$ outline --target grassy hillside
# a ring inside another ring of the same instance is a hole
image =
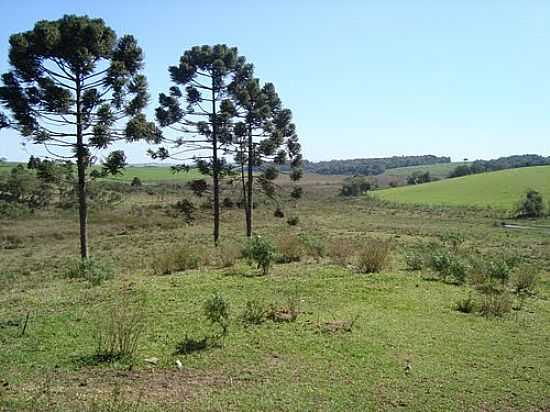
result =
[[[451,163],[445,163],[429,165],[425,165],[404,167],[391,169],[387,169],[383,175],[386,176],[391,176],[406,177],[410,175],[414,172],[424,172],[429,171],[431,176],[442,179],[447,177],[449,173],[457,167],[463,165],[471,163],[469,162],[453,162]]]
[[[395,188],[376,192],[375,196],[384,200],[416,204],[489,207],[493,207],[501,209],[509,209],[514,207],[522,195],[530,188],[540,191],[546,199],[550,199],[550,166],[540,166],[527,168],[513,169],[456,178],[420,185]]]

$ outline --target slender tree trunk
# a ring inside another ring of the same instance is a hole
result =
[[[81,254],[81,258],[85,259],[89,257],[88,245],[88,241],[87,218],[88,220],[87,201],[86,174],[87,160],[88,154],[83,141],[81,102],[81,83],[80,76],[78,73],[76,81],[76,116],[77,138],[77,163],[78,185],[79,209],[80,248]]]
[[[245,219],[247,222],[247,228],[248,226],[248,216],[247,209],[248,211],[247,193],[247,189],[245,173],[245,143],[241,140],[240,151],[240,157],[241,181],[243,209],[245,213]]]
[[[215,88],[214,76],[212,76],[212,134],[213,156],[213,200],[214,204],[213,207],[214,227],[213,234],[215,247],[217,246],[219,241],[220,221],[219,194],[219,165],[217,147],[218,142],[217,135],[216,103]]]
[[[251,126],[249,126],[248,131],[248,159],[247,182],[247,194],[246,199],[247,205],[245,209],[246,213],[246,233],[247,237],[251,237],[253,229],[253,167],[255,158],[254,153],[252,130]]]

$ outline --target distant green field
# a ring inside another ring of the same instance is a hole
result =
[[[545,199],[550,199],[550,166],[539,166],[526,168],[512,169],[468,176],[413,186],[407,186],[373,192],[376,197],[385,200],[396,202],[414,204],[461,206],[492,207],[502,209],[512,209],[524,193],[531,188],[542,193]]]
[[[123,174],[115,177],[110,177],[109,180],[113,180],[127,182],[131,182],[134,177],[138,177],[143,183],[168,181],[171,182],[182,182],[201,177],[200,173],[195,169],[193,169],[188,172],[184,172],[174,173],[170,167],[171,166],[130,166],[125,169]]]
[[[447,177],[452,170],[461,165],[470,164],[470,162],[454,162],[450,163],[444,163],[440,164],[426,165],[403,167],[399,168],[387,169],[383,175],[388,176],[393,176],[406,177],[410,175],[414,172],[424,172],[429,171],[431,176],[441,179]]]
[[[174,173],[169,166],[130,166],[125,169],[123,174],[115,177],[110,177],[107,179],[124,182],[131,182],[134,177],[138,177],[143,183],[170,182],[182,182],[201,177],[200,173],[195,169],[193,169],[189,172],[184,172]],[[17,163],[0,164],[0,174],[9,172]]]

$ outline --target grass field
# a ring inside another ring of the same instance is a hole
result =
[[[375,197],[389,201],[413,204],[432,205],[461,206],[490,207],[503,210],[509,210],[515,208],[521,198],[528,189],[534,189],[542,193],[545,199],[550,199],[550,166],[540,166],[538,167],[520,168],[480,174],[445,180],[426,184],[389,189],[373,192]]]
[[[276,265],[270,275],[263,277],[242,258],[222,268],[217,253],[209,250],[211,230],[209,215],[202,212],[192,226],[162,212],[161,207],[182,198],[136,193],[118,207],[93,211],[90,217],[91,253],[99,259],[110,260],[116,269],[114,278],[97,287],[65,276],[71,257],[78,253],[77,211],[45,211],[24,218],[0,220],[0,411],[73,411],[280,410],[543,411],[550,409],[550,304],[550,242],[545,234],[532,231],[508,231],[494,225],[493,215],[455,208],[428,210],[386,205],[370,200],[337,198],[338,180],[308,175],[304,184],[305,195],[298,208],[301,223],[293,227],[273,218],[271,209],[258,207],[255,218],[257,231],[278,243],[302,233],[319,238],[329,249],[353,240],[359,246],[366,237],[391,240],[393,250],[389,264],[380,274],[366,275],[333,261],[330,253],[319,260],[304,255],[300,262]],[[450,232],[463,234],[469,253],[493,254],[509,251],[536,265],[541,275],[536,295],[524,301],[524,308],[495,319],[455,311],[454,302],[473,293],[469,286],[436,281],[428,270],[407,271],[403,256],[418,242],[436,242]],[[118,307],[123,315],[136,313],[146,322],[135,357],[102,364],[93,356],[97,348],[97,332],[103,330],[112,307]],[[177,343],[186,337],[200,338],[217,332],[203,317],[203,302],[218,290],[230,304],[229,334],[222,347],[215,346],[187,355],[174,354]],[[281,308],[293,301],[300,313],[296,321],[247,326],[240,320],[247,301],[252,299]],[[156,261],[181,249],[201,255],[200,268],[162,276],[153,274]],[[243,226],[241,209],[225,209],[222,219],[223,253],[241,249]],[[355,320],[352,331],[322,332],[319,324]],[[145,361],[157,357],[156,364]]]
[[[185,182],[191,179],[201,178],[200,173],[195,169],[185,172],[174,173],[170,166],[128,166],[123,172],[123,174],[106,178],[110,181],[131,182],[134,177],[138,177],[143,183],[176,182]],[[6,164],[0,164],[0,174],[9,172],[17,163],[8,163]]]
[[[430,165],[412,166],[399,168],[387,169],[383,175],[387,176],[406,177],[415,172],[421,172],[423,173],[427,171],[429,172],[432,178],[436,178],[443,179],[448,177],[449,173],[455,169],[458,166],[470,164],[469,162],[454,162],[450,163],[436,164]]]

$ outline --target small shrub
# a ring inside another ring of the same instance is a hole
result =
[[[248,243],[242,253],[245,258],[256,264],[258,269],[261,269],[263,275],[267,275],[276,257],[276,250],[272,243],[269,239],[257,235],[248,241]]]
[[[214,324],[218,325],[221,329],[221,337],[224,338],[228,335],[230,308],[229,304],[220,293],[214,293],[211,297],[207,299],[204,305],[204,312],[207,319],[214,325]]]
[[[243,323],[251,325],[255,325],[260,324],[264,322],[266,318],[267,311],[265,307],[262,302],[255,300],[248,300],[243,311],[241,315],[241,319]]]
[[[432,269],[433,269],[441,280],[446,280],[450,277],[459,283],[464,283],[468,275],[469,269],[468,265],[463,260],[446,249],[439,249],[432,255],[430,264]]]
[[[143,185],[139,177],[135,176],[132,180],[131,185],[131,187],[135,188],[139,188]]]
[[[455,305],[455,309],[460,312],[465,313],[471,313],[474,311],[475,307],[475,303],[471,295],[471,294],[466,297],[457,301]]]
[[[350,263],[351,259],[356,253],[357,247],[350,239],[333,239],[329,245],[327,252],[333,263],[341,266],[345,266]]]
[[[462,233],[456,232],[448,232],[441,235],[440,236],[441,241],[447,246],[454,252],[456,253],[460,247],[461,247],[465,240],[464,236]]]
[[[451,260],[451,264],[448,269],[448,273],[456,282],[460,283],[464,283],[468,274],[468,267],[462,260],[458,258],[453,256]]]
[[[505,259],[495,259],[488,262],[486,268],[489,278],[500,281],[504,285],[509,279],[511,274],[512,268],[508,264]]]
[[[277,263],[287,263],[296,262],[300,261],[302,257],[305,253],[305,248],[303,242],[297,237],[293,235],[288,235],[279,239],[277,243],[278,254],[277,255]]]
[[[517,217],[533,218],[542,217],[545,215],[545,203],[541,194],[534,190],[529,190],[526,194],[524,198],[520,202],[517,211]]]
[[[180,248],[156,257],[152,264],[153,272],[158,275],[167,275],[176,272],[190,270],[199,268],[201,263],[202,257],[194,250],[187,248]]]
[[[538,274],[534,267],[520,267],[515,273],[512,279],[512,283],[515,294],[533,294],[535,290],[538,279]]]
[[[292,216],[294,217],[289,217],[287,220],[287,224],[290,226],[295,226],[299,224],[299,217],[297,216]]]
[[[137,349],[139,341],[145,329],[144,313],[143,309],[144,305],[143,299],[136,302],[131,302],[126,298],[110,306],[105,317],[100,315],[101,322],[96,331],[96,359],[109,362],[119,359],[132,357]]]
[[[420,253],[416,251],[411,251],[405,255],[405,259],[407,267],[407,269],[411,271],[415,271],[423,269],[425,265],[425,257]]]
[[[298,237],[302,242],[304,246],[305,251],[308,255],[317,259],[318,260],[326,255],[326,247],[323,241],[318,237],[304,233],[299,233]]]
[[[223,200],[222,204],[224,208],[228,208],[229,209],[234,207],[235,206],[235,202],[230,198],[229,197],[225,197]]]
[[[358,257],[357,268],[360,273],[377,273],[382,271],[387,264],[391,253],[391,244],[388,240],[372,239],[367,239],[361,248]]]
[[[241,255],[241,248],[238,243],[234,242],[223,242],[216,249],[216,260],[220,266],[224,268],[228,268],[234,266],[237,261]]]
[[[281,208],[277,207],[274,212],[274,217],[281,218],[283,218],[285,216],[284,212]]]
[[[296,297],[290,297],[285,305],[279,307],[272,304],[266,315],[267,318],[275,322],[294,322],[297,318],[300,313],[299,304],[299,299]]]
[[[480,308],[480,313],[487,317],[491,316],[500,317],[512,310],[512,299],[508,293],[504,292],[505,293],[492,293],[484,294],[481,301]]]
[[[97,286],[101,284],[106,280],[112,279],[114,274],[114,268],[108,263],[95,258],[90,257],[90,258],[74,260],[68,264],[68,267],[65,273],[65,278],[76,279],[83,279],[87,281],[93,286]]]

